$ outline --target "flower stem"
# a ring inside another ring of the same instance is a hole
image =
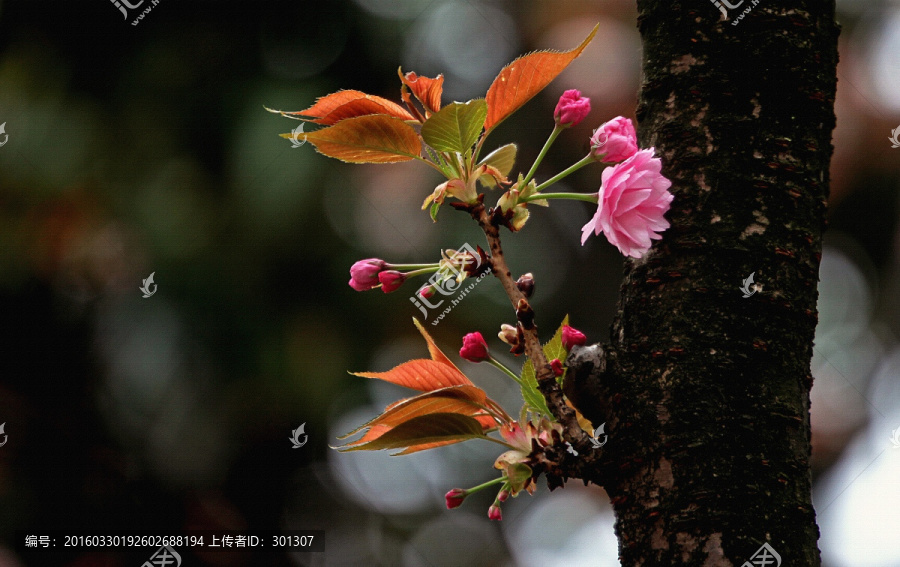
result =
[[[528,197],[520,197],[518,202],[527,202],[544,199],[565,199],[585,201],[597,204],[599,199],[598,194],[570,193],[537,193]]]
[[[439,267],[439,263],[429,263],[427,264],[385,264],[389,269],[406,270],[414,270],[430,268],[435,268]]]
[[[501,476],[474,487],[466,489],[466,495],[471,494],[477,492],[493,485],[498,484],[505,481],[505,477]]]
[[[524,188],[534,175],[537,169],[551,146],[560,133],[565,129],[558,124],[557,123],[537,157],[531,168],[525,176],[521,185],[520,190]]]
[[[550,186],[585,166],[596,161],[590,154],[550,179],[537,186],[536,191],[538,192]]]
[[[493,366],[497,368],[506,374],[510,377],[517,383],[521,385],[521,379],[507,367],[497,360],[491,356],[487,361]]]
[[[436,264],[432,266],[415,270],[406,273],[406,277],[422,275],[430,273],[436,272],[440,269]]]

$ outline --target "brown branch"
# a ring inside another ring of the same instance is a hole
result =
[[[491,253],[490,259],[493,273],[500,281],[522,325],[525,342],[525,351],[533,364],[539,389],[543,395],[551,412],[564,429],[563,438],[570,443],[579,453],[586,456],[594,451],[590,438],[579,425],[574,410],[566,404],[563,393],[557,382],[556,377],[544,353],[537,331],[537,327],[533,322],[533,313],[527,298],[518,288],[505,259],[500,240],[499,226],[492,220],[492,216],[485,208],[482,202],[467,208],[485,234]]]

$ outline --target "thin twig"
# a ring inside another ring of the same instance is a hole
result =
[[[544,353],[537,331],[537,325],[526,325],[524,329],[525,351],[533,364],[539,389],[543,395],[551,412],[564,429],[564,439],[570,443],[580,452],[590,453],[593,449],[588,435],[579,425],[574,410],[566,404],[554,373]],[[527,298],[518,288],[505,259],[500,239],[499,228],[492,220],[482,202],[470,207],[469,212],[485,233],[491,253],[492,272],[498,278],[513,306],[518,312],[523,304],[530,309]]]

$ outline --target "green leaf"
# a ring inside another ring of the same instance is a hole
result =
[[[495,168],[504,176],[508,176],[514,164],[517,153],[517,144],[511,143],[498,148],[485,157],[478,165],[487,165]],[[492,188],[497,187],[493,177],[489,175],[482,175],[478,180],[487,187]]]
[[[549,417],[552,419],[552,414],[547,406],[543,395],[538,389],[536,378],[536,374],[530,358],[524,363],[521,375],[522,383],[521,388],[523,399],[526,405],[530,410]]]
[[[546,404],[543,394],[539,391],[536,378],[536,373],[532,362],[529,357],[524,363],[521,375],[522,381],[522,394],[525,402],[531,410],[548,416],[553,419],[552,414]],[[548,361],[558,358],[562,361],[567,357],[567,352],[562,344],[561,336],[563,327],[568,324],[569,318],[567,314],[563,321],[553,337],[549,342],[544,345],[543,350]]]
[[[545,344],[543,349],[548,361],[555,359],[559,359],[562,363],[565,361],[568,355],[568,351],[563,346],[561,337],[563,327],[568,325],[569,319],[568,315],[566,315],[563,321],[551,340],[546,344]]]
[[[478,99],[463,103],[455,102],[446,106],[426,120],[421,129],[421,134],[425,142],[435,150],[463,153],[474,145],[483,127],[487,114],[487,105],[484,99]]]
[[[370,442],[346,448],[340,448],[341,451],[372,450],[406,448],[416,448],[422,446],[437,444],[441,445],[459,442],[476,438],[485,438],[481,424],[474,418],[454,413],[435,413],[414,418],[404,422]]]

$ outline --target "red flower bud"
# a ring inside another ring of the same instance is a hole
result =
[[[500,507],[495,504],[489,508],[488,515],[489,519],[493,520],[502,521],[502,513]]]
[[[553,359],[550,363],[552,369],[554,373],[554,375],[558,377],[563,375],[564,371],[561,361],[558,359]]]
[[[420,289],[417,293],[423,298],[428,299],[434,296],[436,292],[435,286],[431,285],[426,285]]]
[[[355,262],[350,270],[351,278],[349,284],[354,290],[363,291],[371,289],[377,286],[379,282],[379,274],[385,268],[386,264],[383,260],[374,258],[362,260]]]
[[[482,335],[478,332],[466,334],[463,338],[463,346],[460,350],[460,356],[464,359],[473,362],[481,362],[489,359],[488,346]]]
[[[453,509],[459,507],[467,496],[468,492],[462,489],[454,488],[446,493],[445,497],[447,509]]]
[[[581,332],[567,325],[563,327],[561,339],[564,347],[567,351],[572,349],[573,346],[583,346],[587,341],[586,336]]]
[[[386,270],[388,271],[383,271],[378,274],[378,279],[381,283],[383,292],[388,293],[392,292],[399,288],[406,280],[406,274],[395,270]]]
[[[509,491],[505,490],[501,490],[498,494],[497,499],[497,501],[501,502],[505,502],[508,498],[510,494]]]

